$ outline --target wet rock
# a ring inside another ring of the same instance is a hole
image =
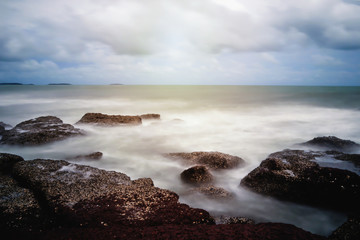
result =
[[[146,120],[150,119],[154,119],[159,120],[160,118],[160,114],[155,114],[151,113],[153,114],[146,114],[140,115],[140,117],[142,120],[146,119]]]
[[[181,176],[182,181],[183,181],[190,184],[200,184],[209,183],[213,181],[213,176],[205,166],[195,166],[183,171],[180,176]]]
[[[358,240],[360,235],[360,216],[350,216],[347,221],[334,231],[329,237],[330,240]]]
[[[81,135],[83,134],[80,129],[76,128],[69,124],[64,124],[61,119],[53,116],[44,116],[22,122],[17,125],[12,129],[4,132],[0,143],[4,144],[17,145],[37,145],[44,144],[56,141],[65,139],[69,137]]]
[[[126,124],[133,125],[137,125],[142,123],[141,117],[137,116],[133,116],[115,115],[109,115],[98,113],[87,113],[76,123],[87,124],[93,124],[107,126],[112,126]]]
[[[12,126],[3,122],[0,122],[0,127],[2,127],[6,130],[8,130],[12,128]]]
[[[65,226],[86,226],[103,227],[119,225],[134,225],[138,226],[168,224],[184,224],[213,223],[214,221],[206,211],[199,209],[194,209],[184,204],[178,203],[178,195],[170,191],[158,188],[152,186],[152,181],[145,179],[140,179],[132,181],[125,174],[97,169],[92,167],[73,164],[60,160],[48,160],[36,159],[36,160],[20,162],[15,165],[13,169],[14,176],[20,181],[38,194],[53,212],[59,222]]]
[[[350,152],[360,148],[360,145],[350,140],[345,140],[332,136],[324,137],[326,136],[323,137],[317,137],[311,140],[304,143],[301,143],[301,145],[319,148],[325,150],[333,150],[345,152]]]
[[[244,164],[244,160],[239,157],[230,155],[228,154],[217,152],[193,152],[191,153],[170,153],[165,156],[167,156],[184,160],[187,163],[192,165],[193,164],[199,164],[204,165],[210,168],[211,169],[229,169],[234,168],[243,164]]]
[[[255,224],[255,221],[249,218],[243,217],[234,217],[224,216],[220,216],[220,217],[215,219],[217,224]]]
[[[320,153],[312,152],[307,152],[299,150],[284,150],[284,151],[273,153],[256,168],[241,180],[241,185],[259,193],[290,201],[317,206],[346,211],[354,211],[354,209],[359,209],[358,204],[360,200],[360,176],[350,171],[332,168],[321,167],[316,163],[312,161]]]
[[[21,157],[13,154],[5,153],[0,153],[0,172],[4,174],[10,174],[13,167],[17,162],[23,161],[25,160]]]
[[[45,217],[35,196],[31,191],[25,188],[19,186],[17,182],[9,176],[4,175],[0,174],[0,220],[0,229],[6,229],[10,230],[25,229],[29,231],[36,229],[40,229],[42,225],[45,225],[46,223]]]
[[[103,154],[102,152],[94,152],[89,154],[83,155],[79,155],[72,158],[68,158],[68,159],[75,160],[80,160],[84,159],[89,160],[100,160],[102,158]]]
[[[231,199],[233,196],[234,195],[230,192],[222,188],[214,186],[210,185],[212,186],[204,186],[193,189],[192,188],[192,192],[198,192],[204,195],[209,198],[214,199],[224,199],[222,200]]]

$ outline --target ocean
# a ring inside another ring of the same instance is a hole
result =
[[[97,112],[106,114],[137,115],[149,113],[157,113],[161,115],[161,120],[144,120],[141,126],[104,127],[88,125],[74,125],[88,132],[86,136],[73,138],[41,146],[23,147],[0,145],[0,151],[17,154],[27,159],[43,158],[48,159],[64,159],[71,156],[100,151],[105,155],[100,161],[77,161],[76,163],[89,165],[103,169],[123,172],[132,178],[149,177],[153,179],[155,186],[175,191],[180,197],[180,201],[193,207],[205,209],[215,216],[223,215],[248,217],[260,222],[266,221],[288,223],[317,234],[328,235],[346,220],[346,215],[337,212],[281,201],[251,192],[239,186],[241,179],[257,166],[271,153],[288,148],[300,149],[295,145],[318,136],[336,136],[340,138],[360,142],[360,87],[252,86],[132,86],[128,85],[86,86],[67,85],[49,86],[21,85],[23,86],[0,86],[0,120],[14,126],[22,121],[41,116],[53,115],[59,117],[66,123],[75,124],[86,112]],[[246,165],[237,169],[214,172],[217,186],[222,187],[233,193],[235,197],[231,201],[211,200],[197,193],[190,194],[188,185],[181,182],[180,173],[189,167],[181,162],[166,158],[164,154],[174,152],[192,152],[194,151],[217,151],[241,157],[245,160]],[[324,163],[333,164],[360,173],[353,165],[343,166],[337,163]]]

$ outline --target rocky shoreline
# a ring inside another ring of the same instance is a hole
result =
[[[20,156],[0,152],[0,210],[0,228],[12,239],[326,239],[289,224],[279,223],[255,223],[250,219],[240,217],[236,218],[223,216],[219,222],[205,210],[193,208],[179,202],[179,196],[174,192],[156,187],[150,178],[131,179],[124,173],[103,170],[62,160],[41,159],[25,160]],[[307,147],[311,150],[285,150],[271,154],[256,168],[240,181],[240,186],[260,194],[287,201],[344,212],[349,216],[349,220],[333,232],[327,239],[357,239],[360,229],[359,219],[360,213],[360,175],[348,170],[320,166],[316,161],[321,156],[350,162],[358,167],[360,161],[359,154],[355,154],[360,145],[349,140],[332,137],[319,137],[298,145]],[[198,192],[206,197],[225,200],[232,198],[232,193],[213,185],[215,180],[212,172],[242,167],[246,162],[242,158],[219,152],[193,152],[191,153],[169,153],[163,155],[171,160],[183,162],[190,167],[184,170],[179,177],[186,184],[193,187],[190,191]],[[82,137],[86,132],[69,124],[64,124],[61,119],[53,116],[47,116],[25,121],[12,128],[2,123],[0,144],[13,145],[37,145],[50,143],[72,137]],[[141,124],[142,119],[160,119],[160,114],[147,114],[139,116],[130,116],[95,114],[85,114],[80,123],[87,123],[104,126],[114,126],[120,124]],[[99,152],[70,157],[69,160],[100,160],[103,154]]]

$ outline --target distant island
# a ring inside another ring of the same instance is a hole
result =
[[[15,83],[0,83],[0,85],[35,85],[33,84],[29,84]]]
[[[50,83],[47,85],[71,85],[73,84],[67,83]]]

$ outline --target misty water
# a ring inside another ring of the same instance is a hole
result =
[[[281,201],[253,193],[239,186],[240,180],[261,163],[270,153],[288,148],[299,149],[295,144],[309,140],[315,137],[332,135],[360,143],[360,87],[295,87],[239,86],[113,86],[0,86],[0,120],[14,126],[22,121],[41,116],[52,115],[59,117],[66,123],[75,124],[86,112],[100,112],[106,114],[137,115],[148,113],[161,113],[161,120],[144,120],[141,126],[104,127],[88,125],[74,125],[88,132],[86,136],[72,138],[46,145],[30,147],[17,147],[0,145],[0,152],[7,152],[20,155],[27,159],[41,158],[58,159],[99,151],[103,152],[104,156],[100,161],[77,161],[76,163],[89,165],[103,169],[124,172],[133,179],[144,177],[152,178],[156,186],[174,191],[180,195],[180,201],[193,207],[205,209],[215,216],[221,215],[250,217],[258,222],[279,222],[292,224],[317,234],[328,235],[347,219],[344,214],[322,209]],[[231,201],[212,200],[195,193],[189,194],[190,186],[183,184],[179,176],[182,171],[189,167],[182,162],[164,157],[165,152],[217,151],[241,157],[246,161],[246,166],[235,169],[213,172],[216,179],[215,185],[231,191],[235,196]],[[344,167],[351,169],[351,164]],[[330,162],[322,159],[323,163]]]

